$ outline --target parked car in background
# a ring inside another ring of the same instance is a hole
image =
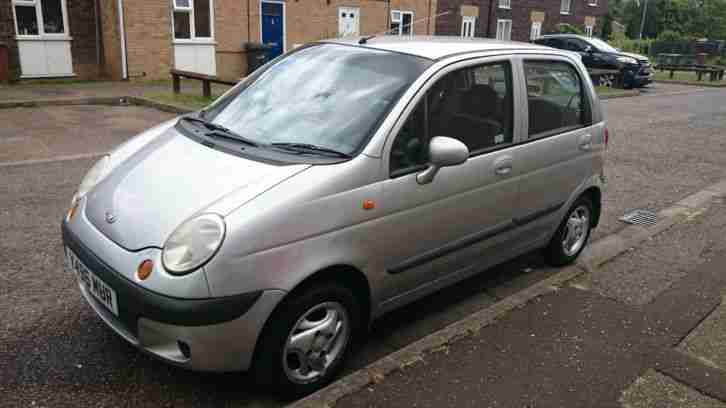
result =
[[[543,36],[534,41],[537,44],[575,52],[581,55],[583,64],[589,69],[597,69],[620,70],[623,77],[623,87],[628,88],[641,87],[653,82],[653,72],[649,59],[642,55],[624,52],[599,39],[572,34],[553,34]],[[600,85],[612,86],[614,79],[614,75],[603,75]]]
[[[551,265],[571,264],[582,251],[600,216],[608,133],[597,95],[579,58],[571,53],[530,44],[478,39],[397,37],[339,39],[302,46],[258,69],[206,109],[171,121],[144,132],[101,159],[83,179],[61,224],[67,264],[78,276],[80,292],[103,321],[134,346],[166,362],[194,370],[219,371],[252,370],[257,381],[275,386],[276,392],[297,395],[312,392],[334,379],[355,337],[365,333],[371,322],[385,313],[526,252],[541,248]]]

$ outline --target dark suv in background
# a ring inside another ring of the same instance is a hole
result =
[[[622,52],[599,39],[570,34],[554,34],[552,35],[545,35],[533,42],[537,44],[576,52],[581,55],[584,65],[589,69],[597,69],[620,70],[623,75],[623,86],[626,88],[641,87],[652,82],[652,69],[648,58],[642,55]],[[615,76],[605,75],[600,79],[601,85],[612,85]]]

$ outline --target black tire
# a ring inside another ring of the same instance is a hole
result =
[[[545,261],[552,266],[561,266],[568,265],[574,262],[579,255],[586,246],[592,229],[594,213],[594,207],[591,200],[585,196],[581,196],[576,200],[568,211],[562,222],[553,236],[548,245],[544,250]],[[586,229],[584,242],[576,252],[570,254],[566,253],[563,243],[567,229],[567,223],[573,213],[583,205],[588,210],[588,221],[586,224]]]
[[[293,293],[279,305],[269,318],[258,341],[252,368],[252,372],[258,384],[267,388],[279,398],[286,400],[300,397],[311,393],[321,388],[331,382],[341,368],[351,348],[354,338],[360,331],[362,315],[359,304],[349,288],[329,282],[321,282],[312,284]],[[311,382],[301,383],[293,381],[286,373],[283,361],[283,354],[288,337],[296,324],[308,310],[326,302],[336,302],[344,307],[348,316],[350,327],[348,331],[349,336],[342,351],[338,355],[323,374]]]

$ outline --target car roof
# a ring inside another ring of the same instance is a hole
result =
[[[505,51],[536,50],[552,52],[553,48],[523,42],[503,41],[485,38],[464,38],[452,36],[403,36],[381,35],[383,36],[368,37],[364,44],[359,44],[360,39],[367,37],[348,37],[326,40],[321,42],[358,46],[362,47],[409,54],[434,60],[442,59],[456,54],[492,51]]]
[[[539,38],[547,39],[545,38],[576,38],[584,41],[588,41],[590,38],[581,35],[575,34],[545,34],[547,35],[543,35]]]

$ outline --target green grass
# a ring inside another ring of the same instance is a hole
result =
[[[678,81],[690,84],[697,85],[709,85],[726,86],[726,80],[716,81],[709,81],[709,74],[704,74],[701,81],[697,81],[697,74],[694,72],[675,72],[673,78],[670,78],[670,72],[666,71],[656,71],[654,77],[655,80],[668,81]]]
[[[143,97],[159,103],[171,105],[197,110],[209,105],[219,95],[215,95],[211,98],[206,98],[200,95],[183,93],[177,94],[169,91],[167,92],[147,92],[143,94]]]

